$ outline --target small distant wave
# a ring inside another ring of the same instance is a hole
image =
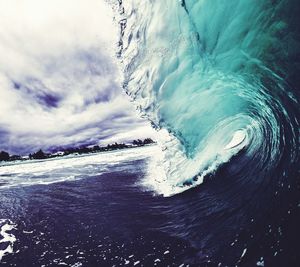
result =
[[[57,183],[68,182],[84,179],[105,173],[110,166],[114,166],[124,161],[144,158],[148,155],[147,151],[151,151],[153,147],[145,147],[143,148],[139,148],[128,150],[116,151],[82,156],[78,157],[67,157],[41,161],[33,161],[7,165],[7,166],[0,166],[0,190],[11,188],[24,187],[38,185],[48,185]]]

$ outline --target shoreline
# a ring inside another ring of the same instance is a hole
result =
[[[129,150],[134,149],[149,147],[157,145],[157,143],[151,143],[153,144],[148,144],[141,146],[136,146],[128,147],[120,149],[113,149],[109,150],[92,152],[88,153],[76,154],[63,155],[61,156],[51,157],[43,159],[28,159],[24,160],[8,161],[4,161],[0,162],[0,168],[3,167],[7,166],[18,165],[34,163],[38,163],[51,161],[63,159],[78,158],[90,156],[95,156],[93,155],[112,153]]]

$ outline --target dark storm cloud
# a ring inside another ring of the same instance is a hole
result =
[[[46,106],[49,107],[58,107],[58,104],[61,98],[60,97],[53,94],[52,95],[47,93],[43,93],[45,94],[38,96],[38,97],[41,102],[40,102],[41,104]]]
[[[25,83],[26,85],[20,83],[13,80],[11,81],[15,90],[21,91],[23,91],[19,93],[26,97],[27,98],[31,98],[32,102],[36,102],[45,107],[46,108],[51,108],[58,107],[59,102],[62,98],[59,94],[55,93],[51,93],[49,89],[43,83],[43,82],[31,77],[31,78],[26,79]]]

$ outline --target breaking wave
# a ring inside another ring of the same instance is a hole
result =
[[[122,63],[124,75],[124,88],[140,112],[150,120],[159,133],[163,156],[151,168],[159,171],[146,180],[154,189],[167,196],[175,194],[196,186],[212,176],[225,164],[236,164],[234,174],[244,177],[254,177],[261,181],[275,175],[282,178],[290,172],[298,173],[299,135],[299,97],[298,93],[299,75],[299,35],[297,14],[298,6],[296,1],[247,0],[216,1],[206,0],[158,1],[120,0],[113,6],[118,14],[120,27],[119,56]]]

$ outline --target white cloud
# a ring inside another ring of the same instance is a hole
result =
[[[131,104],[120,88],[120,73],[114,58],[114,49],[117,39],[117,26],[113,24],[111,11],[104,1],[98,0],[89,1],[83,0],[9,0],[0,0],[0,135],[1,149],[7,149],[13,152],[26,152],[40,148],[88,142],[95,142],[99,140],[122,140],[134,138],[141,133],[146,137],[155,135],[148,124],[138,118]]]

